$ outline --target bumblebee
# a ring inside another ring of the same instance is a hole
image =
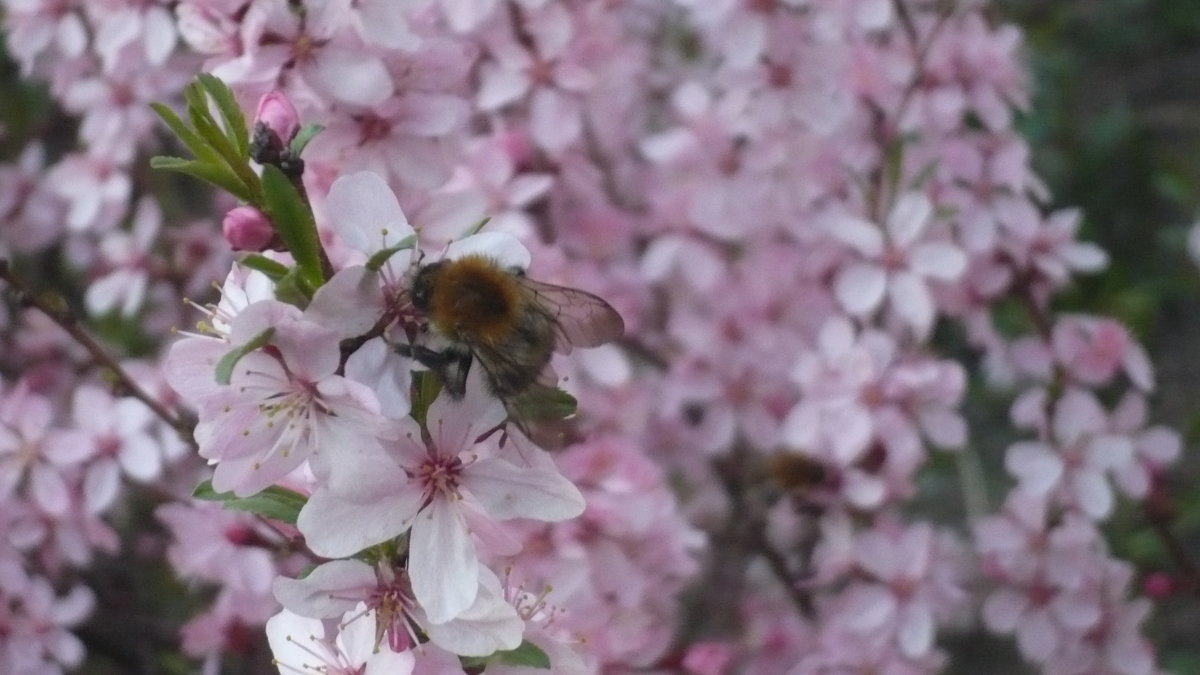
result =
[[[437,261],[418,268],[411,287],[411,303],[450,345],[440,351],[421,346],[407,346],[401,350],[439,375],[445,390],[452,398],[461,398],[465,392],[467,374],[473,361],[483,367],[491,393],[503,402],[511,420],[524,430],[521,409],[526,403],[557,390],[557,379],[549,365],[553,352],[569,353],[573,347],[594,347],[622,337],[625,327],[621,316],[603,299],[581,290],[530,280],[520,268],[504,268],[488,256],[475,254],[452,260]]]

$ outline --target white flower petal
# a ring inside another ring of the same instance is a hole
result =
[[[124,439],[118,458],[121,467],[125,474],[137,481],[148,482],[157,478],[161,472],[162,464],[162,456],[157,443],[151,438],[145,434],[137,434]]]
[[[906,248],[922,234],[928,225],[932,210],[932,204],[923,193],[915,192],[908,192],[901,196],[897,201],[887,219],[886,225],[891,242],[899,247]]]
[[[947,281],[957,280],[965,272],[967,264],[967,257],[960,248],[947,242],[927,242],[913,248],[910,254],[910,268],[922,276],[931,277]]]
[[[1005,465],[1010,474],[1019,480],[1023,489],[1033,495],[1041,496],[1046,494],[1057,485],[1063,474],[1064,467],[1061,459],[1045,444],[1033,442],[1018,442],[1009,447],[1005,457]]]
[[[514,235],[502,232],[482,232],[454,242],[447,247],[446,259],[455,259],[471,255],[484,255],[493,260],[503,268],[527,269],[531,261],[531,253]]]
[[[472,495],[478,499],[489,516],[500,520],[520,517],[552,522],[576,517],[582,513],[585,507],[584,499],[578,489],[569,481],[555,471],[544,469],[521,468],[499,459],[482,459],[469,466],[463,473],[463,482]]]
[[[484,111],[496,110],[523,97],[530,87],[530,77],[522,70],[510,69],[491,64],[485,64],[481,69],[481,85],[476,100],[480,109]]]
[[[324,636],[325,630],[322,621],[299,616],[285,609],[267,620],[265,628],[269,644],[276,662],[282,667],[288,667],[297,672],[317,672],[333,660],[327,648],[323,647],[320,641]]]
[[[1102,520],[1112,511],[1114,500],[1110,485],[1099,471],[1087,467],[1075,469],[1070,475],[1070,482],[1077,502],[1082,511],[1094,520]]]
[[[982,610],[982,617],[985,625],[994,632],[1005,634],[1010,633],[1015,630],[1029,605],[1028,599],[1023,593],[1007,588],[1001,588],[990,594],[985,601]]]
[[[854,263],[841,270],[836,278],[834,291],[838,300],[846,311],[853,315],[864,315],[876,309],[882,300],[887,287],[887,275],[882,267],[868,263]]]
[[[306,319],[332,330],[342,339],[363,335],[372,328],[383,314],[385,302],[378,273],[362,266],[351,266],[338,271],[332,278],[318,289],[305,312]]]
[[[902,653],[911,658],[917,658],[926,654],[932,648],[934,633],[934,623],[932,614],[928,606],[924,604],[911,603],[901,608],[897,621],[897,639]]]
[[[408,480],[402,473],[397,476],[390,468],[384,472],[381,466],[375,466],[373,471],[365,470],[355,473],[361,481],[373,480],[370,474],[383,474],[379,479],[380,485],[363,485],[358,481],[346,479],[345,483],[364,488],[348,496],[368,500],[363,502],[350,501],[329,489],[319,490],[312,495],[299,514],[297,526],[311,549],[320,556],[335,558],[352,555],[367,547],[383,542],[404,532],[412,522],[421,502],[421,492],[416,489],[405,489],[402,480]]]
[[[452,620],[471,606],[477,597],[479,566],[474,547],[460,509],[444,497],[436,496],[431,503],[419,513],[413,525],[411,534],[409,571],[415,597],[425,611],[431,623],[439,624]]]
[[[314,618],[331,618],[350,610],[377,584],[374,571],[364,562],[353,559],[330,561],[317,567],[307,576],[301,579],[275,577],[272,587],[275,598],[289,610],[299,615]]]
[[[347,245],[354,249],[369,255],[383,249],[394,245],[404,238],[414,233],[395,195],[384,178],[372,172],[363,171],[338,178],[331,187],[324,203],[324,211],[328,222]]]
[[[376,105],[390,98],[394,92],[394,82],[383,61],[365,54],[360,50],[355,50],[326,46],[321,48],[311,66],[305,72],[308,81],[317,89],[343,102],[364,106]]]
[[[919,336],[927,335],[933,324],[936,315],[933,298],[925,281],[913,273],[901,271],[894,274],[889,282],[887,290],[891,306],[898,316],[913,327],[915,333]]]
[[[41,508],[51,515],[56,516],[65,515],[71,504],[70,492],[62,476],[54,469],[39,463],[30,470],[30,490],[33,497]]]
[[[479,567],[479,591],[472,605],[453,620],[442,624],[428,624],[425,628],[432,642],[445,649],[464,656],[485,656],[499,650],[515,649],[521,642],[525,626],[515,609],[504,600],[504,594],[494,573],[485,567]]]
[[[874,258],[880,256],[884,249],[884,237],[878,225],[869,221],[845,214],[830,218],[823,227],[829,234],[850,246],[863,255]]]

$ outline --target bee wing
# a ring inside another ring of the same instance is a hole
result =
[[[521,282],[536,304],[544,309],[554,319],[556,334],[556,351],[567,355],[573,347],[594,347],[621,338],[624,333],[624,323],[621,317],[607,302],[595,295],[581,290],[546,283],[522,277]]]

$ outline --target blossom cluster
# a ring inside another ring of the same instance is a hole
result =
[[[1154,651],[1140,631],[1151,605],[1136,594],[1134,569],[1111,552],[1101,529],[1121,500],[1163,499],[1163,475],[1182,450],[1177,432],[1148,422],[1154,368],[1134,337],[1113,318],[1057,312],[1052,300],[1080,274],[1103,270],[1107,254],[1077,237],[1080,213],[1052,210],[1013,117],[1029,103],[1017,29],[989,21],[981,4],[907,0],[178,0],[2,0],[6,45],[25,77],[43,81],[59,110],[78,120],[77,143],[31,141],[0,173],[0,248],[8,287],[51,251],[82,285],[77,296],[90,318],[136,326],[145,360],[101,363],[52,304],[4,308],[0,437],[0,661],[19,673],[75,668],[86,652],[72,632],[97,604],[78,572],[121,546],[111,524],[128,492],[155,492],[167,559],[179,576],[217,589],[210,606],[184,626],[182,649],[212,672],[263,630],[280,672],[492,673],[551,672],[936,673],[952,657],[939,638],[979,626],[1014,639],[1021,657],[1048,673],[1158,673]],[[453,348],[413,303],[413,276],[423,265],[481,255],[506,273],[584,289],[609,301],[626,322],[621,341],[555,356],[551,369],[580,412],[556,424],[523,424],[476,354],[459,397],[418,351]],[[1004,504],[992,509],[978,480],[963,480],[965,515],[952,527],[917,508],[938,454],[970,476],[982,452],[1006,469]],[[201,202],[209,217],[192,221],[164,178],[145,170],[148,156],[181,143],[197,158],[158,161],[225,189]],[[1011,445],[991,449],[965,413],[969,385],[1011,400]],[[220,283],[196,333],[162,341],[168,328],[192,320],[182,297],[199,297]],[[999,307],[1020,309],[1020,329],[997,321]],[[205,475],[198,494],[244,511],[186,499]]]

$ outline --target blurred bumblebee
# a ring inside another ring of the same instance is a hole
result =
[[[544,283],[528,278],[520,268],[503,269],[494,259],[478,254],[423,265],[415,274],[411,289],[412,304],[450,345],[440,351],[411,344],[400,349],[436,373],[452,398],[464,396],[468,371],[474,361],[484,369],[490,392],[503,402],[511,420],[526,432],[525,422],[541,401],[558,393],[557,378],[549,364],[554,352],[569,353],[573,347],[594,347],[622,337],[625,327],[621,316],[603,299],[581,290]]]

